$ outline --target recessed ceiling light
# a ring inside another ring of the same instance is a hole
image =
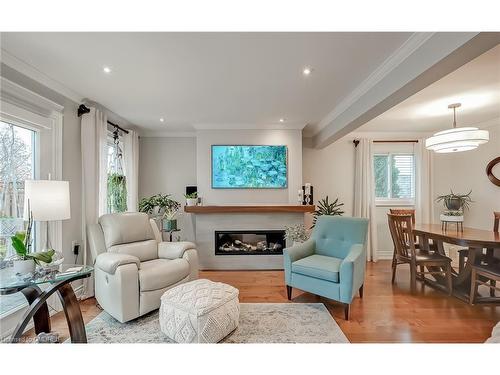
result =
[[[305,66],[302,72],[304,76],[308,76],[312,73],[313,69],[310,67],[306,66],[306,68]]]
[[[162,117],[158,120],[160,120],[160,122],[164,122],[164,118]]]
[[[285,121],[285,119],[284,118],[280,118],[279,121],[280,123],[284,123]]]
[[[112,71],[110,67],[106,66],[103,67],[103,72],[107,74],[111,73],[111,71]]]

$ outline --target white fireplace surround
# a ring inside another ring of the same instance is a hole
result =
[[[302,135],[300,130],[201,130],[196,133],[196,177],[199,195],[203,198],[203,205],[254,204],[296,204],[297,191],[302,185]],[[201,269],[283,269],[283,255],[215,255],[215,231],[236,230],[283,230],[288,226],[304,222],[304,213],[290,213],[230,213],[188,214],[193,227],[193,232],[199,253]],[[217,144],[274,145],[286,145],[288,150],[288,188],[284,189],[211,189],[211,146]]]

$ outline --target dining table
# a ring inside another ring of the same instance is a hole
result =
[[[444,228],[439,224],[416,224],[413,230],[414,234],[418,237],[418,241],[421,251],[431,251],[431,240],[434,249],[442,255],[446,256],[444,244],[448,244],[457,245],[468,250],[467,261],[463,268],[452,270],[453,286],[453,295],[468,302],[471,288],[472,265],[480,261],[485,250],[492,252],[496,249],[500,249],[500,233],[492,230],[485,230],[463,227],[463,229],[452,227]],[[435,282],[426,278],[425,283],[442,290],[446,290],[446,278],[440,275],[433,275]],[[486,296],[480,296],[478,303],[498,303],[498,298],[490,298]],[[428,271],[435,271],[432,268]]]

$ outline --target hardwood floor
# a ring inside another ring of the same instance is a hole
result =
[[[323,302],[352,343],[367,342],[377,343],[396,342],[416,342],[441,343],[462,342],[467,343],[484,342],[489,336],[493,327],[500,318],[500,306],[469,305],[455,298],[428,287],[423,288],[419,281],[416,295],[410,295],[409,270],[403,266],[398,267],[395,286],[391,285],[391,274],[390,261],[380,261],[376,263],[368,263],[363,298],[356,297],[352,303],[350,321],[344,321],[343,307],[338,303],[294,289],[292,297],[294,302]],[[240,290],[240,302],[287,302],[283,271],[202,271],[199,277],[227,283],[234,286]],[[86,323],[93,319],[100,311],[94,298],[81,302],[82,312]],[[53,330],[59,332],[63,340],[69,337],[63,313],[57,313],[52,320]],[[32,336],[33,331],[26,334]]]

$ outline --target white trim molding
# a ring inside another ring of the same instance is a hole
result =
[[[2,63],[12,68],[34,80],[63,95],[77,103],[83,102],[84,96],[76,92],[60,82],[50,77],[33,66],[19,58],[2,48],[1,50],[2,58]]]
[[[387,76],[398,66],[435,34],[431,32],[418,32],[413,34],[379,66],[358,86],[347,96],[329,113],[313,128],[313,133],[317,133],[333,121],[383,79]]]

